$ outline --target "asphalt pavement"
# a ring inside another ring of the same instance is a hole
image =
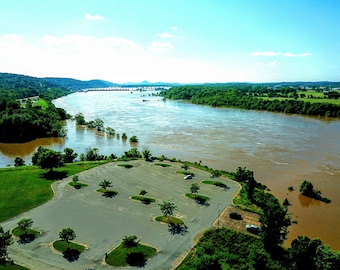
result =
[[[217,179],[227,184],[228,188],[224,189],[211,185],[203,184],[202,180],[210,179],[210,173],[193,168],[188,169],[196,174],[192,179],[184,180],[183,175],[175,172],[183,170],[180,163],[166,162],[172,166],[168,167],[155,166],[155,162],[148,162],[140,160],[128,162],[135,166],[129,169],[119,166],[122,162],[109,163],[78,174],[81,182],[89,185],[78,190],[68,185],[72,177],[66,178],[53,184],[55,195],[50,201],[21,215],[6,221],[1,224],[5,229],[13,229],[21,218],[31,218],[34,222],[32,228],[41,231],[42,235],[29,244],[21,244],[16,241],[9,247],[9,255],[15,262],[33,270],[76,269],[109,269],[118,268],[107,265],[104,259],[105,255],[119,245],[124,237],[130,235],[135,235],[145,244],[155,247],[159,251],[146,264],[144,269],[173,270],[205,230],[211,228],[223,209],[232,205],[232,199],[240,188],[236,182],[221,177]],[[59,238],[59,233],[62,229],[70,226],[75,232],[77,236],[74,242],[86,245],[86,249],[77,260],[70,262],[52,248],[52,243]],[[172,199],[179,209],[173,214],[183,220],[188,228],[187,232],[183,234],[171,234],[168,230],[168,226],[153,220],[157,216],[162,215],[158,204],[167,199]],[[199,194],[205,195],[211,198],[208,205],[201,205],[183,195],[190,192],[190,186],[194,181],[200,184]],[[100,182],[105,179],[113,181],[113,190],[119,191],[118,195],[112,198],[106,198],[96,191]],[[147,206],[130,198],[134,195],[138,195],[141,189],[147,190],[146,197],[153,197],[157,201]],[[123,269],[136,269],[129,266]]]

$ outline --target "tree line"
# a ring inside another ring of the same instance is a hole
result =
[[[21,75],[5,73],[0,73],[0,100],[4,98],[21,99],[29,97],[38,96],[46,100],[50,101],[53,99],[64,96],[71,93],[72,91],[55,83],[39,78]]]
[[[0,99],[0,142],[26,142],[37,138],[46,137],[62,137],[65,135],[65,131],[63,127],[62,120],[66,120],[67,114],[64,109],[55,107],[55,105],[50,102],[48,104],[48,109],[44,109],[39,106],[35,106],[30,102],[26,102],[25,107],[17,100],[7,98],[5,99]]]
[[[232,107],[244,109],[261,110],[275,112],[290,113],[306,115],[324,116],[331,117],[340,117],[340,106],[335,104],[320,102],[311,103],[311,102],[293,99],[275,100],[270,100],[260,97],[264,93],[268,93],[268,89],[264,87],[247,85],[190,85],[188,86],[181,86],[173,87],[168,90],[163,91],[159,94],[165,98],[176,100],[187,100],[194,104],[199,104],[220,107]]]

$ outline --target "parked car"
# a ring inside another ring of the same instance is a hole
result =
[[[260,227],[257,226],[253,224],[247,224],[245,228],[246,228],[246,230],[252,233],[255,233],[256,234],[260,232],[261,231]]]
[[[184,178],[185,180],[192,179],[192,175],[188,175],[184,176]]]
[[[240,214],[236,212],[230,212],[229,215],[230,218],[234,219],[241,220],[242,218],[241,214]]]

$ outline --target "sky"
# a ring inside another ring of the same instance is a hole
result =
[[[340,0],[95,0],[0,0],[0,72],[21,74],[38,77],[65,77],[83,80],[100,79],[116,83],[149,81],[154,82],[201,83],[224,82],[271,82],[304,81],[340,81]]]

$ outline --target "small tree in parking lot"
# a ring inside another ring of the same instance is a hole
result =
[[[158,204],[162,212],[164,217],[167,217],[173,215],[173,212],[179,208],[175,205],[173,201],[169,199],[169,200],[161,202],[163,203]]]
[[[128,236],[125,236],[122,243],[124,247],[125,248],[129,248],[136,247],[138,245],[139,241],[140,240],[138,240],[136,235],[132,235]]]
[[[112,187],[112,181],[106,180],[105,179],[99,183],[99,186],[106,190],[108,187]]]
[[[193,194],[197,194],[200,189],[200,187],[198,183],[192,183],[190,188],[190,192]]]
[[[59,232],[59,237],[63,240],[67,242],[67,245],[69,249],[69,245],[70,241],[75,239],[76,237],[76,235],[73,229],[71,228],[63,228],[65,229],[61,229],[63,230]]]

